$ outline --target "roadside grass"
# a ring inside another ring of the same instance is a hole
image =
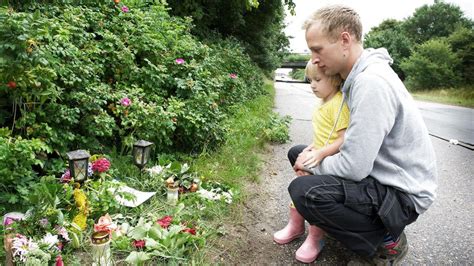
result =
[[[466,107],[474,108],[474,86],[467,86],[469,87],[457,88],[451,88],[434,90],[416,91],[410,91],[411,95],[417,100],[434,102],[454,105]]]
[[[228,120],[229,130],[226,137],[227,141],[217,151],[209,152],[198,157],[193,163],[193,169],[200,173],[208,179],[228,184],[234,188],[238,193],[234,199],[238,201],[224,211],[215,210],[214,215],[210,222],[215,230],[213,237],[206,239],[207,244],[205,249],[193,256],[192,261],[198,264],[219,263],[218,259],[221,255],[232,256],[231,251],[224,248],[220,237],[226,234],[225,224],[237,225],[242,217],[242,206],[241,202],[245,201],[246,193],[243,189],[245,184],[258,182],[266,144],[273,141],[285,142],[285,138],[281,138],[285,133],[288,137],[288,128],[280,125],[289,123],[287,118],[278,118],[272,111],[275,92],[273,82],[267,80],[264,85],[267,93],[235,109],[233,117]],[[278,132],[271,132],[270,127],[275,127]],[[278,121],[275,126],[275,119]]]
[[[267,93],[235,109],[233,117],[228,120],[227,125],[229,129],[226,138],[226,143],[216,151],[203,154],[193,162],[194,170],[205,176],[209,176],[212,180],[234,185],[238,187],[248,181],[258,181],[259,167],[261,162],[259,153],[263,151],[265,144],[271,140],[267,130],[275,117],[272,113],[274,94],[273,82],[267,80],[264,85]]]

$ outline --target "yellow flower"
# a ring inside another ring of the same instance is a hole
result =
[[[88,211],[87,202],[87,198],[85,194],[81,189],[77,188],[75,188],[73,192],[73,194],[75,201],[76,206],[79,210],[79,213],[73,218],[73,222],[78,225],[81,229],[81,230],[85,230],[87,226],[87,217]]]
[[[87,226],[87,215],[81,212],[80,212],[73,218],[73,222],[81,228],[81,230],[85,230]]]
[[[75,203],[81,213],[82,212],[87,213],[87,199],[85,194],[81,189],[75,188],[73,194],[75,201]]]

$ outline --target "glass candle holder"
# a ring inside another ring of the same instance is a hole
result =
[[[110,246],[110,236],[108,232],[102,231],[94,232],[91,237],[92,255],[93,262],[92,263],[93,266],[112,266],[112,260]]]
[[[171,186],[167,187],[167,201],[170,203],[175,203],[177,202],[179,193],[178,192],[178,187],[169,187]]]

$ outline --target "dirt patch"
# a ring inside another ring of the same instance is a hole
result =
[[[288,150],[292,144],[270,146],[269,151],[265,156],[260,183],[246,184],[245,191],[247,198],[238,210],[240,213],[234,214],[238,219],[224,226],[226,233],[222,238],[219,245],[222,250],[216,259],[224,264],[279,265],[287,265],[298,264],[294,257],[294,253],[303,242],[305,237],[298,239],[287,245],[279,245],[273,242],[273,233],[286,225],[288,214],[288,206],[290,199],[287,188],[294,175],[286,156]],[[355,254],[344,248],[336,240],[326,239],[326,245],[315,264],[336,265],[346,264]]]

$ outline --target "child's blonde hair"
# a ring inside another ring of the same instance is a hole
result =
[[[313,64],[310,59],[306,65],[305,72],[305,76],[307,77],[311,77],[315,76],[318,69],[319,68],[317,64]],[[337,75],[328,76],[328,78],[333,86],[339,88],[342,83],[342,79],[339,74],[335,74]]]

